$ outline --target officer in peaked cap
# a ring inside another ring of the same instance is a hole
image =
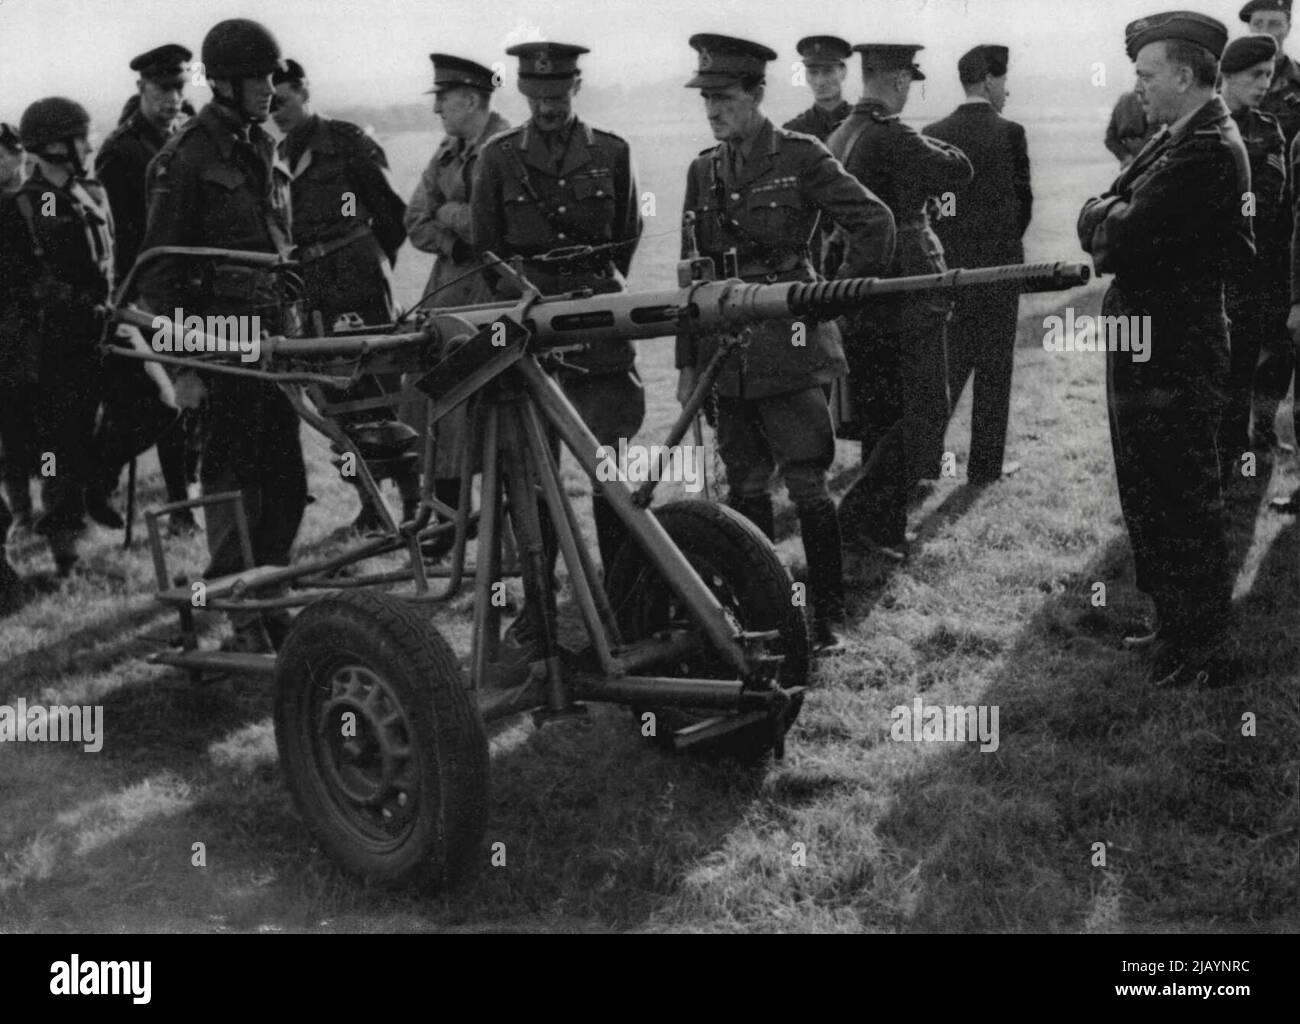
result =
[[[784,129],[810,134],[824,142],[830,134],[848,115],[851,107],[842,95],[842,87],[848,72],[846,63],[852,52],[848,42],[833,36],[809,36],[800,40],[796,47],[806,69],[807,82],[814,95],[814,105],[784,125]]]
[[[1132,547],[1137,587],[1153,599],[1157,620],[1156,631],[1129,641],[1152,652],[1149,678],[1156,686],[1205,681],[1215,686],[1233,682],[1237,669],[1236,643],[1231,626],[1232,586],[1216,436],[1228,374],[1228,327],[1223,298],[1226,271],[1255,254],[1250,223],[1241,196],[1251,189],[1249,161],[1238,130],[1215,86],[1228,30],[1204,15],[1180,11],[1140,19],[1127,26],[1126,46],[1137,65],[1139,94],[1153,119],[1166,125],[1102,196],[1086,201],[1077,223],[1080,245],[1093,256],[1099,272],[1115,274],[1103,301],[1103,314],[1147,325],[1147,359],[1113,349],[1107,353],[1107,399],[1119,496]],[[1189,45],[1154,47],[1165,40]]]
[[[886,206],[843,169],[815,137],[775,127],[762,111],[765,67],[777,54],[761,44],[719,35],[695,35],[689,44],[698,51],[698,71],[688,86],[700,89],[716,144],[697,156],[688,170],[684,210],[693,214],[698,249],[722,272],[730,253],[739,278],[755,283],[818,281],[808,246],[819,218],[833,223],[848,242],[831,276],[876,276],[886,271],[893,255],[894,227]],[[819,653],[838,651],[845,617],[840,526],[825,478],[835,454],[835,435],[825,389],[847,369],[839,332],[833,321],[804,324],[806,343],[790,344],[798,329],[795,320],[770,320],[754,326],[743,360],[731,360],[718,379],[717,448],[726,468],[731,504],[771,538],[775,532],[770,480],[779,474],[798,513],[807,566],[814,644]],[[686,333],[677,338],[678,399],[685,402],[695,390],[699,371],[716,353],[720,336]]]
[[[600,294],[622,290],[642,231],[640,204],[628,145],[621,137],[587,124],[573,113],[572,103],[582,80],[577,60],[588,48],[555,42],[532,42],[510,47],[506,53],[519,59],[518,89],[528,100],[530,116],[521,126],[500,133],[482,145],[471,183],[470,209],[473,246],[477,256],[490,252],[503,259],[521,257],[526,276],[545,294],[560,294],[586,288]],[[601,343],[565,357],[573,369],[558,370],[559,383],[600,444],[618,448],[620,439],[632,440],[644,419],[645,401],[631,342]],[[593,514],[602,563],[608,572],[627,531],[604,496],[593,493]],[[507,667],[499,678],[509,686],[518,666],[528,669],[532,608],[503,642]],[[514,297],[515,287],[503,277],[496,286],[500,297]],[[520,701],[531,700],[531,692],[518,695]]]
[[[451,55],[439,53],[434,53],[429,55],[434,71],[434,85],[426,94],[440,95],[456,88],[470,88],[490,95],[499,84],[499,76],[490,69],[474,61]]]
[[[134,57],[128,67],[138,74],[134,108],[101,145],[95,161],[96,176],[105,187],[112,209],[116,231],[115,255],[116,279],[121,283],[136,261],[146,224],[146,178],[148,165],[175,131],[182,117],[183,99],[192,52],[181,44],[167,43]],[[132,446],[125,437],[146,426],[131,410],[145,411],[157,401],[151,391],[131,395],[121,382],[107,391],[121,406],[100,422],[100,444],[109,461],[97,468],[86,494],[87,512],[94,520],[113,528],[120,528],[124,523],[110,500],[120,481],[123,457]],[[188,498],[187,446],[189,419],[172,424],[157,437],[158,454],[169,503]],[[173,534],[192,533],[198,528],[192,512],[188,508],[171,514],[170,524]],[[108,363],[108,372],[121,376],[120,359]],[[136,383],[147,383],[138,375],[132,375]],[[165,420],[159,411],[157,422]]]
[[[423,294],[435,293],[440,306],[468,305],[492,301],[493,291],[481,269],[482,262],[473,250],[470,209],[471,183],[482,146],[491,138],[510,127],[509,122],[490,107],[492,95],[501,82],[499,74],[473,60],[435,52],[430,55],[433,71],[434,113],[441,119],[444,135],[410,197],[404,222],[412,246],[436,257]],[[471,443],[465,405],[438,421],[433,487],[435,498],[454,509],[459,506],[461,483],[460,456],[464,446]],[[401,418],[423,435],[427,430],[427,400],[422,398],[401,406]],[[442,539],[428,542],[424,552],[431,558],[441,554],[451,546],[455,537],[446,533]]]
[[[913,484],[939,475],[949,410],[944,326],[949,312],[947,300],[931,296],[901,296],[845,319],[849,365],[848,392],[853,408],[849,436],[861,442],[864,473],[840,505],[846,535],[896,561],[906,557],[906,504]],[[886,277],[926,274],[946,271],[942,247],[929,222],[928,201],[972,180],[972,164],[956,145],[922,135],[900,119],[913,82],[924,77],[914,59],[921,46],[912,44],[862,44],[852,48],[862,56],[863,97],[826,144],[847,170],[890,207],[899,230],[895,259]]]

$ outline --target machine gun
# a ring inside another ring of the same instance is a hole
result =
[[[650,507],[657,473],[636,492],[601,469],[605,455],[546,367],[577,346],[705,331],[725,335],[660,450],[678,446],[723,368],[747,343],[742,326],[772,318],[816,321],[859,310],[888,295],[994,285],[1049,292],[1087,282],[1087,266],[1061,263],[955,270],[923,277],[770,284],[714,279],[708,261],[687,259],[680,267],[679,289],[542,296],[514,266],[488,259],[522,294],[518,300],[422,310],[410,325],[348,326],[326,337],[266,337],[254,366],[220,338],[200,331],[195,356],[114,347],[113,354],[277,382],[303,419],[356,458],[357,473],[387,519],[387,532],[339,554],[287,568],[254,567],[239,494],[215,494],[146,513],[161,602],[179,610],[180,646],[152,658],[201,676],[212,669],[273,675],[277,745],[296,804],[321,846],[346,868],[374,882],[446,884],[474,854],[485,825],[488,757],[483,720],[523,709],[483,697],[513,679],[501,657],[502,580],[520,574],[534,627],[533,682],[544,682],[545,704],[533,712],[536,723],[579,716],[592,699],[627,704],[638,710],[642,733],[677,749],[707,743],[750,757],[783,750],[784,736],[800,710],[810,669],[810,642],[802,608],[791,601],[792,580],[765,536],[734,510],[702,500]],[[277,655],[200,650],[194,622],[194,589],[185,577],[170,578],[157,519],[177,508],[235,501],[248,568],[232,577],[204,581],[205,608],[225,611],[304,606]],[[432,496],[434,430],[424,441],[421,511],[408,523],[392,520],[357,441],[334,422],[339,413],[396,405],[414,395],[427,397],[432,425],[467,402],[475,439],[461,451],[461,506],[451,510]],[[561,482],[549,437],[557,435],[625,524],[631,538],[600,578]],[[125,304],[139,270],[159,258],[217,258],[224,264],[290,272],[276,257],[211,249],[165,248],[144,253],[119,291],[108,320],[152,331],[157,319]],[[474,576],[474,624],[467,680],[445,640],[428,620],[427,607],[457,595],[467,574]],[[577,655],[560,647],[546,548],[554,535],[590,645]],[[403,392],[331,406],[309,400],[312,386],[349,384],[363,375],[399,373],[410,382]],[[455,536],[449,568],[425,565],[420,544],[450,530]],[[405,550],[407,568],[340,576],[346,566]],[[467,539],[476,527],[475,566],[466,565]],[[472,510],[472,479],[482,473],[479,510]]]

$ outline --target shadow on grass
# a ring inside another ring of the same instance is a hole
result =
[[[1133,587],[1127,539],[1119,536],[1026,624],[976,701],[1000,709],[999,749],[986,754],[970,743],[927,758],[895,788],[894,804],[881,821],[881,833],[900,852],[899,879],[911,884],[916,898],[896,926],[915,931],[1273,929],[1298,898],[1293,855],[1298,829],[1294,732],[1300,726],[1291,689],[1300,671],[1295,612],[1300,606],[1300,534],[1294,520],[1271,529],[1260,506],[1266,483],[1237,490],[1229,519],[1233,564],[1242,569],[1235,609],[1246,665],[1238,688],[1159,691],[1144,682],[1144,659],[1119,647],[1127,615],[1146,605]],[[1257,564],[1242,564],[1257,533],[1256,514],[1263,530],[1276,530]],[[1109,608],[1092,608],[1088,597],[1093,580],[1107,581]]]

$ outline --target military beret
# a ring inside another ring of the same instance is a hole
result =
[[[706,33],[691,36],[688,43],[698,54],[697,73],[686,85],[687,88],[722,88],[735,84],[747,76],[764,76],[768,62],[776,59],[776,52],[761,44],[729,36]]]
[[[186,71],[186,64],[192,57],[192,51],[178,44],[165,44],[139,55],[130,62],[130,69],[137,72],[144,78],[152,80],[172,80],[184,78]]]
[[[1220,71],[1226,75],[1245,70],[1261,63],[1273,61],[1279,49],[1273,36],[1265,34],[1256,34],[1240,37],[1231,41],[1224,50],[1220,62]]]
[[[958,66],[959,77],[962,84],[972,84],[982,81],[986,76],[1001,77],[1008,72],[1009,48],[999,45],[980,45],[971,49],[959,59]]]
[[[572,79],[580,74],[577,61],[579,56],[590,52],[588,48],[569,44],[541,41],[514,45],[506,50],[507,55],[519,57],[519,91],[526,96],[534,98],[562,96],[568,91]]]
[[[20,137],[16,129],[8,123],[0,123],[0,144],[14,153],[23,149]]]
[[[832,36],[810,36],[802,39],[796,44],[796,49],[802,59],[805,66],[832,66],[843,63],[851,56],[852,48],[848,41]]]
[[[1258,11],[1278,11],[1291,16],[1292,0],[1250,0],[1239,12],[1240,20],[1248,23],[1252,15]]]
[[[277,85],[288,83],[299,85],[307,79],[306,72],[300,63],[290,58],[284,58],[282,68],[272,72],[272,84]]]
[[[493,70],[473,61],[450,55],[439,53],[429,54],[434,70],[434,87],[427,92],[437,94],[450,89],[461,87],[471,87],[488,93],[496,88],[497,83]]]
[[[1125,39],[1128,56],[1134,61],[1143,47],[1153,42],[1171,39],[1189,42],[1202,46],[1218,60],[1227,42],[1228,34],[1226,26],[1215,19],[1199,13],[1186,11],[1174,11],[1149,16],[1132,22],[1126,28]]]
[[[916,80],[925,80],[926,77],[914,60],[915,54],[925,46],[909,44],[859,44],[852,47],[853,51],[861,53],[863,69],[885,71],[910,70]]]

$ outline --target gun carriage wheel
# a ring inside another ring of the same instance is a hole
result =
[[[277,745],[287,784],[311,833],[333,860],[371,883],[441,888],[455,881],[477,850],[486,822],[489,760],[485,729],[451,648],[415,607],[381,592],[364,589],[324,598],[308,606],[296,619],[276,662],[274,716]]]
[[[792,579],[766,537],[752,523],[728,507],[704,501],[680,501],[654,509],[654,515],[740,629],[752,632],[777,631],[778,639],[768,645],[769,653],[782,657],[777,680],[782,689],[806,686],[810,664],[810,637],[802,609],[792,603]],[[671,587],[634,542],[623,546],[609,574],[608,593],[625,641],[635,641],[665,630],[692,629],[692,621]],[[710,752],[754,761],[781,745],[784,734],[798,714],[803,698],[798,696],[783,709],[739,729],[729,729],[720,721],[719,739],[700,746]],[[716,719],[718,712],[666,707],[638,706],[633,708],[639,726],[646,711],[655,714],[655,742],[666,747],[677,747],[692,728]],[[703,639],[697,651],[664,668],[665,674],[689,678],[735,678],[735,670],[709,649]],[[736,718],[746,713],[733,711],[724,717]]]

